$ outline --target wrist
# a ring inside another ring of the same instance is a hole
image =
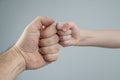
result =
[[[79,32],[80,36],[80,40],[79,41],[78,46],[89,46],[93,45],[94,41],[94,35],[93,35],[91,30],[80,30]]]
[[[24,71],[26,69],[26,65],[25,60],[23,56],[19,50],[15,47],[14,47],[12,48],[11,49],[12,53],[13,52],[13,56],[17,58],[16,59],[18,63],[19,64],[21,65],[17,65],[21,68],[21,71]],[[12,51],[12,50],[13,50],[14,51]]]
[[[17,50],[13,47],[11,48],[1,55],[0,56],[0,66],[1,66],[0,70],[1,74],[0,75],[0,79],[7,80],[11,80],[15,79],[18,74],[25,70],[25,63],[24,59],[21,54],[20,55],[18,51],[17,53]]]

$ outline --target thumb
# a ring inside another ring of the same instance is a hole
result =
[[[50,18],[46,17],[39,17],[40,19],[40,23],[41,21],[42,25],[47,26],[49,26],[54,23],[54,20]]]
[[[37,17],[28,25],[27,29],[33,30],[36,31],[37,29],[37,31],[41,29],[44,24],[45,27],[50,25],[54,23],[54,20],[53,19],[41,16],[39,16]]]

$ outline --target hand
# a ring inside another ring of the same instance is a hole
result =
[[[70,22],[59,22],[57,25],[57,30],[58,30],[57,34],[59,35],[60,40],[60,44],[65,47],[68,46],[77,46],[79,44],[80,40],[80,35],[79,28],[74,24],[76,23]]]
[[[13,48],[19,53],[17,54],[21,54],[23,57],[25,61],[25,65],[26,69],[35,69],[40,68],[52,62],[53,61],[57,60],[58,56],[57,51],[58,53],[59,48],[58,41],[58,36],[56,34],[56,29],[54,25],[53,26],[54,21],[52,19],[44,17],[37,17],[36,19],[32,21],[32,23],[27,26],[24,31],[22,35],[15,45],[14,46]],[[45,29],[42,30],[43,26]]]

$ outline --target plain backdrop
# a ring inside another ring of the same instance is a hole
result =
[[[15,44],[15,43],[18,39],[26,26],[37,16],[46,16],[54,19],[56,22],[61,21],[71,21],[75,22],[78,26],[79,28],[84,29],[120,29],[120,0],[0,0],[0,52],[4,51],[10,47]],[[84,47],[80,46],[82,47],[73,47],[61,48],[60,53],[59,51],[60,56],[59,60],[43,68],[35,70],[26,71],[21,74],[17,77],[17,80],[120,80],[120,49],[112,49],[93,47]],[[120,37],[120,34],[116,35],[116,36]]]

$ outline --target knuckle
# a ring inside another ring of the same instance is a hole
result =
[[[60,35],[64,35],[62,31],[58,31],[59,36]]]
[[[66,47],[69,45],[64,44],[61,46]]]
[[[45,46],[46,42],[46,40],[42,39],[39,41],[39,46]]]
[[[59,37],[56,35],[53,36],[48,38],[41,39],[39,42],[39,45],[44,47],[48,46],[53,45],[59,42]]]
[[[60,42],[60,45],[64,46],[62,47],[67,47],[68,45],[63,42]]]
[[[57,34],[61,35],[61,31],[58,31]]]
[[[60,38],[60,41],[64,41],[64,39],[62,35]]]
[[[52,36],[57,33],[57,31],[54,24],[48,27],[44,30],[41,32],[41,38],[47,38]]]
[[[42,16],[38,16],[35,18],[40,19],[42,18]]]
[[[58,52],[60,48],[59,44],[55,44],[57,45],[53,45],[53,46],[49,48],[49,51],[53,54]]]
[[[64,41],[64,45],[65,43],[67,46],[68,42],[69,41]]]
[[[66,45],[69,45],[70,43],[70,41],[64,41],[65,46]]]
[[[67,39],[70,39],[71,37],[71,35],[69,35],[68,34]]]
[[[65,36],[61,36],[60,39],[62,41],[66,41],[70,40],[71,36],[72,35],[69,35]]]
[[[59,31],[58,34],[62,36],[63,34],[63,36],[71,34],[71,31],[69,30],[65,32],[61,31]]]
[[[69,29],[67,32],[68,35],[72,33],[71,29],[70,31]]]
[[[44,54],[54,54],[58,52],[60,48],[61,47],[57,44],[52,46],[46,47],[41,48],[41,53]]]
[[[57,53],[57,50],[52,48],[51,47],[48,51],[50,51],[47,53],[52,54]]]
[[[40,49],[41,52],[39,53],[43,54],[47,54],[49,52],[49,48],[46,48],[44,47]]]
[[[69,22],[69,25],[75,25],[75,23],[73,22]]]
[[[71,26],[75,26],[77,25],[73,22],[68,22],[65,24],[71,27]]]
[[[55,35],[55,38],[52,40],[56,40],[56,42],[59,42],[59,38],[58,35]]]
[[[56,26],[58,26],[56,28],[58,29],[56,30],[61,30],[63,26],[63,22],[58,22]]]
[[[64,36],[63,35],[62,40],[66,40],[66,36]]]
[[[59,56],[58,54],[46,54],[48,55],[44,55],[44,59],[49,62],[52,62],[57,60]]]

